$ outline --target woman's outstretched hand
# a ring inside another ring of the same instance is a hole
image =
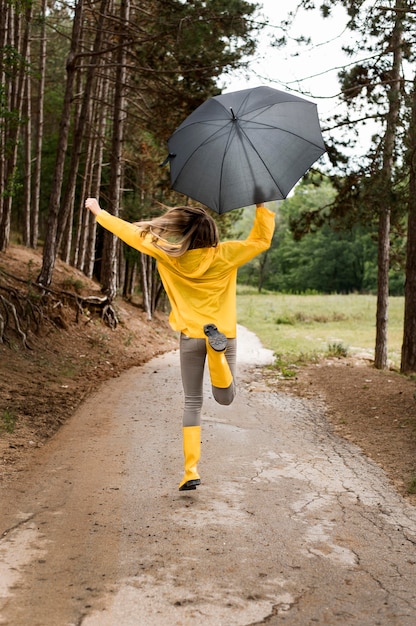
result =
[[[102,210],[99,205],[98,201],[94,198],[87,198],[85,202],[85,208],[91,211],[94,215],[98,215],[101,211]]]

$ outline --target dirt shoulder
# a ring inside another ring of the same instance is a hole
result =
[[[105,381],[117,376],[126,369],[149,361],[153,356],[177,348],[177,338],[169,328],[166,314],[159,313],[149,322],[140,306],[119,299],[116,304],[119,323],[114,331],[108,328],[97,315],[81,314],[62,302],[59,313],[60,325],[45,323],[39,333],[28,336],[31,349],[24,348],[18,337],[9,345],[0,343],[0,480],[9,482],[18,479],[19,473],[28,467],[33,450],[44,445],[73,413],[83,399]],[[312,399],[323,407],[337,434],[356,444],[374,461],[384,469],[398,491],[416,505],[416,495],[409,494],[409,484],[416,479],[416,382],[395,372],[375,370],[367,360],[335,359],[301,368],[294,379],[284,381],[272,371],[265,369],[265,377],[275,390]],[[0,254],[0,269],[25,281],[40,268],[41,254],[13,245],[7,252]],[[99,286],[68,266],[58,262],[53,287],[67,289],[76,282],[84,293],[100,295]]]
[[[86,310],[82,313],[72,304],[54,299],[52,317],[43,320],[37,332],[28,332],[29,349],[24,347],[20,337],[12,335],[10,345],[0,344],[0,481],[13,480],[27,467],[33,450],[44,445],[71,416],[82,401],[101,384],[133,366],[139,366],[157,355],[176,348],[178,341],[167,323],[167,314],[157,313],[150,322],[139,305],[119,299],[114,305],[119,322],[114,330],[101,321],[99,312]],[[0,254],[0,285],[7,283],[7,288],[21,291],[30,288],[30,281],[40,268],[41,258],[39,253],[19,246],[11,246],[6,253]],[[99,285],[73,268],[58,261],[51,289],[68,291],[76,285],[78,294],[101,296]]]
[[[416,506],[416,494],[412,493],[416,487],[416,381],[389,370],[384,371],[376,370],[368,360],[349,358],[343,359],[327,359],[315,364],[301,368],[293,380],[279,381],[275,380],[273,384],[290,393],[317,401],[324,409],[327,417],[337,434],[360,447],[366,455],[383,468],[399,493]]]

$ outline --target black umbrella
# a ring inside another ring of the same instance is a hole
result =
[[[171,184],[172,188],[198,201],[219,213],[262,202],[285,198],[296,183],[310,167],[325,151],[315,104],[297,96],[264,86],[224,94],[210,98],[189,115],[168,140]]]

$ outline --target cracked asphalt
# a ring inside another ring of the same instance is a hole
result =
[[[18,492],[2,487],[0,518],[0,624],[18,626],[220,626],[341,624],[345,626],[413,626],[416,622],[416,510],[396,493],[380,468],[366,458],[360,450],[333,433],[318,404],[272,391],[262,381],[261,364],[271,358],[253,334],[239,327],[239,393],[232,407],[216,406],[206,380],[202,430],[201,486],[194,492],[179,492],[177,487],[182,475],[181,425],[182,397],[177,352],[168,353],[107,383],[86,402],[50,442],[35,455],[31,469],[20,478]]]

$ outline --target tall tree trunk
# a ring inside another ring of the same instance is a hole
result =
[[[0,159],[0,222],[1,224],[3,213],[3,204],[2,199],[4,196],[5,170],[5,161],[4,157],[5,153],[5,115],[2,113],[8,110],[7,103],[7,95],[4,89],[0,91],[0,109],[2,112],[0,119],[0,155],[2,155]],[[6,75],[5,56],[3,52],[6,48],[7,19],[10,8],[6,0],[0,0],[0,85],[6,85]]]
[[[24,199],[23,210],[24,214],[23,237],[24,245],[28,247],[30,246],[31,236],[31,178],[32,148],[32,136],[31,132],[32,128],[31,123],[31,80],[30,75],[27,74],[25,78],[25,103],[24,114],[26,118],[24,141]],[[30,55],[30,51],[28,48],[28,55]]]
[[[69,158],[69,163],[65,169],[65,178],[64,191],[58,216],[57,237],[57,253],[65,263],[69,263],[72,244],[72,230],[74,214],[74,203],[79,161],[83,145],[82,137],[78,137],[79,119],[82,106],[81,101],[78,95],[82,93],[83,69],[84,58],[80,57],[77,67],[76,79],[74,87],[74,94],[70,125],[73,130],[70,139],[70,144],[68,152]]]
[[[86,179],[86,188],[90,193],[86,191],[86,195],[93,197],[99,198],[101,177],[103,165],[102,164],[105,141],[106,126],[108,109],[107,105],[109,92],[109,65],[103,60],[100,74],[101,78],[97,86],[98,88],[94,108],[94,114],[92,118],[94,122],[94,130],[90,133],[93,142],[92,151],[92,166],[90,170],[86,169],[85,179]],[[96,219],[90,220],[90,213],[84,211],[84,217],[87,213],[86,226],[87,224],[87,236],[85,242],[85,250],[82,254],[83,261],[78,265],[90,279],[93,275],[95,261]]]
[[[401,66],[402,56],[403,13],[399,10],[395,13],[395,23],[390,44],[393,50],[393,60],[389,93],[389,105],[384,142],[383,157],[382,179],[381,190],[383,194],[381,202],[386,202],[380,208],[378,235],[378,279],[376,325],[375,357],[374,364],[377,369],[385,369],[387,365],[387,347],[389,284],[389,272],[390,260],[389,256],[390,244],[390,220],[391,212],[390,201],[394,153],[400,107]],[[396,5],[397,9],[403,9],[403,0],[397,0]]]
[[[30,235],[30,246],[35,249],[37,247],[39,231],[39,214],[40,206],[41,184],[42,149],[43,139],[44,117],[44,97],[45,87],[46,65],[47,42],[46,33],[46,12],[47,0],[41,0],[39,19],[41,24],[39,48],[39,61],[36,106],[36,110],[34,118],[34,152],[33,156],[34,162],[32,192],[31,222]]]
[[[15,7],[5,0],[2,0],[2,4],[0,14],[0,55],[1,85],[5,86],[1,91],[0,96],[2,100],[1,105],[2,116],[0,126],[1,139],[0,148],[0,240],[0,250],[7,246],[8,236],[2,232],[4,227],[7,227],[7,193],[9,138],[9,128],[12,109],[12,82],[7,77],[10,72],[10,63],[4,51],[13,48],[13,32]]]
[[[84,199],[88,196],[87,191],[91,186],[91,182],[85,172],[91,172],[93,168],[92,160],[94,152],[94,142],[90,139],[86,142],[85,163],[84,175],[82,179],[80,194],[81,201],[77,213],[77,225],[73,247],[73,256],[71,260],[73,266],[82,270],[84,266],[87,241],[87,237],[90,213],[84,209]]]
[[[42,267],[37,280],[41,285],[50,286],[57,255],[57,234],[61,195],[63,181],[65,160],[68,143],[74,80],[75,80],[77,55],[82,27],[83,0],[78,0],[75,10],[71,40],[71,44],[66,66],[67,76],[63,106],[61,117],[57,151],[49,205],[47,228],[43,253]]]
[[[149,261],[150,257],[140,252],[141,279],[142,287],[143,307],[149,321],[152,319],[152,308],[151,303],[152,299],[151,288],[151,280],[149,280]],[[151,274],[151,265],[150,267],[150,276]]]
[[[84,140],[85,130],[90,120],[91,114],[91,99],[93,91],[95,78],[100,59],[99,55],[101,51],[104,34],[104,26],[107,10],[108,0],[101,0],[101,4],[96,23],[96,33],[92,53],[88,61],[85,84],[82,89],[83,94],[79,114],[77,118],[73,141],[73,148],[71,152],[71,157],[64,198],[60,214],[61,228],[58,228],[58,248],[62,244],[63,251],[62,256],[63,260],[69,263],[70,257],[73,209],[77,177],[82,151],[84,147]],[[66,240],[62,241],[63,233],[66,233]]]
[[[404,373],[416,372],[416,74],[413,85],[412,102],[412,112],[408,135],[409,145],[407,159],[409,170],[408,209],[406,264],[405,299],[404,314],[404,328],[401,359],[401,372]]]
[[[390,207],[386,207],[381,209],[379,217],[378,238],[378,269],[376,323],[375,357],[374,366],[378,369],[385,369],[387,366],[388,342],[387,344],[388,321],[389,281],[389,258],[390,236]]]
[[[27,58],[32,6],[28,5],[23,19],[16,10],[10,11],[8,44],[14,49],[18,59],[14,78],[8,81],[9,97],[9,125],[5,124],[6,129],[4,147],[6,156],[5,160],[3,206],[1,213],[0,228],[0,250],[4,251],[8,247],[10,235],[11,216],[18,152],[18,141],[21,130],[25,80],[27,68]]]
[[[268,262],[269,251],[265,251],[262,255],[261,254],[258,260],[259,265],[258,278],[258,292],[261,293],[263,288],[266,271],[266,269]]]
[[[124,298],[128,299],[131,298],[134,292],[135,281],[136,279],[137,259],[130,256],[125,257],[125,269],[122,294]]]
[[[130,0],[121,0],[120,9],[119,43],[125,43],[117,48],[116,55],[117,70],[114,91],[114,109],[113,128],[110,158],[110,173],[108,203],[108,209],[113,215],[118,215],[121,197],[123,169],[122,158],[122,149],[125,119],[126,115],[125,106],[126,77],[127,73],[126,66],[127,46],[125,41],[130,9]],[[103,259],[101,281],[103,291],[111,301],[116,296],[118,284],[117,251],[118,241],[107,230],[104,234]]]

